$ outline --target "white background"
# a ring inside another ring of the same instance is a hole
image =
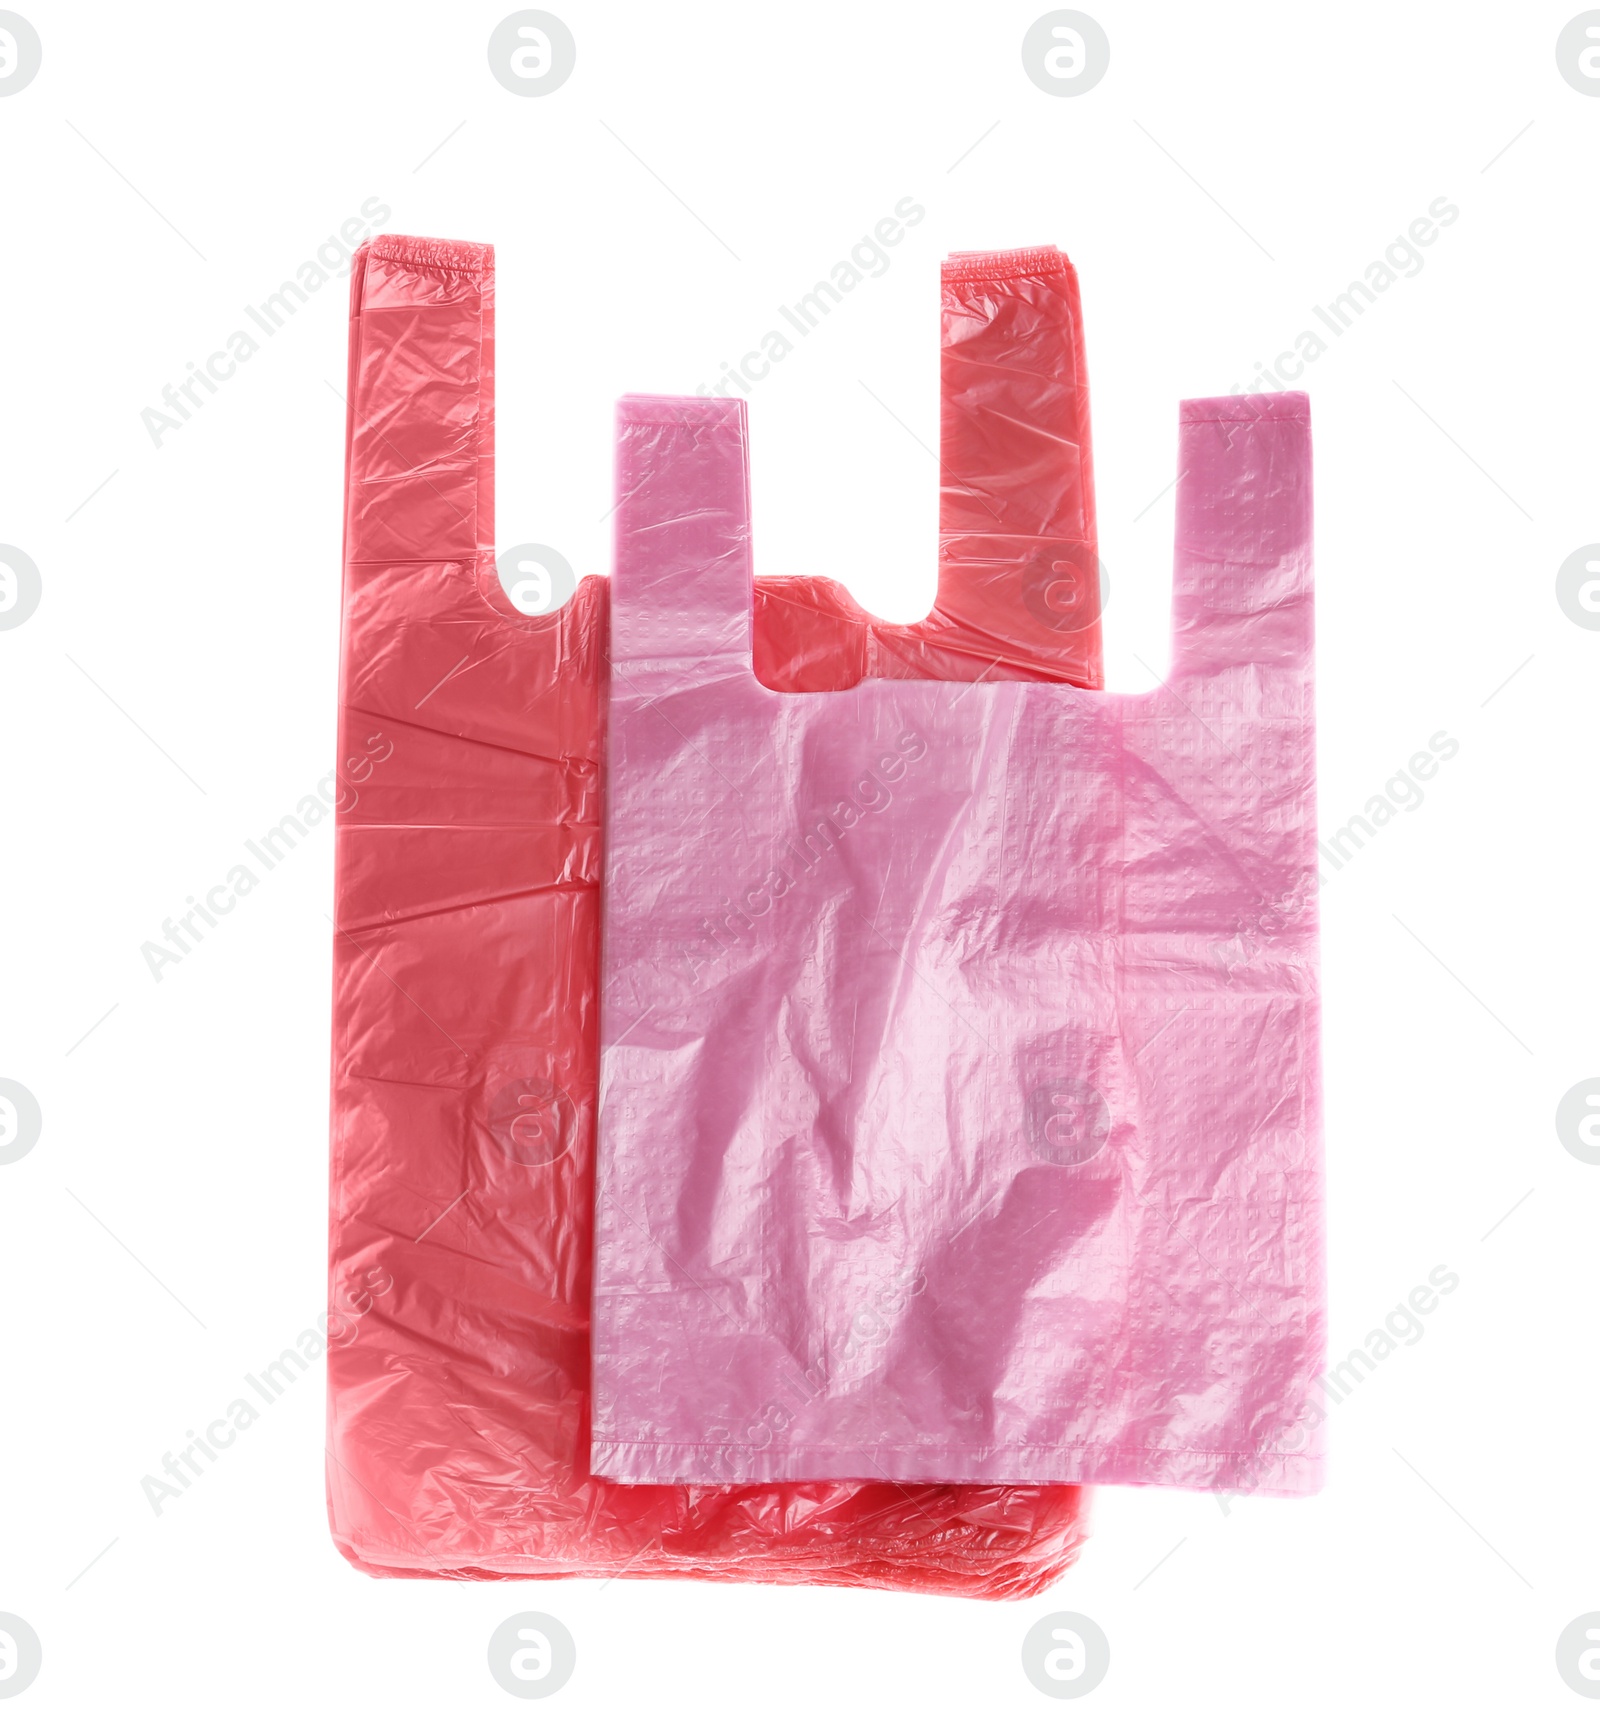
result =
[[[0,639],[6,805],[0,1072],[31,1087],[45,1113],[40,1144],[0,1174],[0,1283],[4,1304],[0,1607],[27,1618],[45,1646],[29,1705],[509,1705],[483,1661],[490,1630],[518,1610],[550,1611],[576,1635],[579,1667],[557,1704],[1033,1706],[1018,1647],[1042,1614],[1081,1610],[1109,1635],[1113,1659],[1095,1706],[1565,1705],[1556,1636],[1600,1601],[1594,1314],[1600,1174],[1558,1144],[1556,1101],[1600,1066],[1594,876],[1600,635],[1567,619],[1554,596],[1560,561],[1597,537],[1594,177],[1600,109],[1558,76],[1554,48],[1568,5],[1090,4],[1113,54],[1096,90],[1055,99],[1024,77],[1019,44],[1043,4],[552,4],[579,45],[571,82],[545,98],[517,99],[490,77],[484,47],[509,5],[58,6],[20,0],[45,47],[37,81],[0,105],[5,375],[0,535],[41,567],[39,611]],[[1325,828],[1344,822],[1441,729],[1461,751],[1323,890],[1332,1351],[1340,1357],[1441,1264],[1461,1285],[1332,1415],[1329,1487],[1305,1502],[1124,1489],[1097,1493],[1083,1561],[1044,1597],[1019,1607],[866,1592],[652,1584],[369,1582],[335,1554],[323,1514],[321,1383],[302,1383],[157,1519],[138,1483],[323,1308],[331,834],[325,825],[158,985],[139,949],[333,764],[347,284],[331,283],[158,450],[139,418],[372,196],[391,231],[493,241],[499,258],[499,539],[553,544],[584,574],[608,569],[612,400],[623,391],[693,391],[909,194],[928,218],[752,398],[758,569],[833,574],[884,616],[921,615],[933,588],[937,430],[937,262],[947,250],[1058,242],[1079,266],[1089,345],[1112,687],[1145,688],[1166,658],[1176,403],[1248,381],[1441,195],[1461,216],[1309,371],[1317,465],[1321,803]]]

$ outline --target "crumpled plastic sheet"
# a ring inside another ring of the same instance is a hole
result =
[[[746,418],[742,401],[632,397],[620,405],[607,802],[592,1469],[617,1481],[797,1478],[1068,1480],[1307,1492],[1320,1484],[1320,1440],[1308,1426],[1323,1337],[1313,714],[1310,420],[1305,395],[1190,400],[1181,406],[1173,668],[1158,689],[1130,696],[1034,682],[863,682],[845,694],[775,695],[754,676]]]
[[[1029,1597],[1070,1565],[1082,1541],[1082,1494],[1076,1487],[831,1482],[643,1487],[607,1484],[588,1472],[590,1270],[599,978],[600,798],[608,581],[587,577],[560,612],[524,617],[499,587],[493,544],[493,254],[487,246],[383,235],[361,249],[353,267],[334,997],[327,1473],[331,1531],[344,1556],[371,1575],[476,1578],[667,1576],[879,1586],[993,1597]],[[1063,257],[1047,251],[956,262],[946,275],[941,604],[921,626],[877,626],[836,591],[793,578],[771,588],[756,629],[770,670],[819,687],[886,673],[1100,680],[1092,502],[1076,285]],[[1004,602],[1010,577],[1029,556],[1046,565],[1028,602]]]

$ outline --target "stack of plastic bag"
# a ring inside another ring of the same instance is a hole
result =
[[[782,1394],[762,1425],[740,1420],[736,1455],[710,1474],[651,1473],[659,1485],[612,1482],[592,1455],[590,1314],[602,985],[600,945],[607,697],[625,713],[667,653],[704,641],[688,622],[625,652],[627,679],[612,676],[606,581],[589,577],[557,612],[527,616],[499,585],[493,534],[493,263],[486,246],[382,236],[357,255],[352,286],[333,1061],[328,1478],[331,1524],[338,1547],[367,1573],[468,1578],[638,1575],[869,1585],[1002,1597],[1030,1596],[1069,1565],[1082,1541],[1081,1491],[1051,1469],[1013,1485],[866,1467],[776,1484],[739,1458],[766,1431],[772,1445],[791,1443]],[[875,623],[835,584],[803,577],[744,584],[744,669],[760,695],[796,721],[814,700],[851,705],[874,680],[921,679],[960,684],[984,708],[995,684],[1100,686],[1098,582],[1080,322],[1074,274],[1057,251],[960,257],[945,267],[940,595],[927,621],[907,627]],[[774,1108],[770,1167],[683,1202],[669,1243],[707,1273],[694,1231],[724,1192],[744,1195],[763,1301],[783,1300],[801,1349],[819,1301],[793,1257],[767,1273],[762,1225],[771,1210],[793,1217],[797,1166],[836,1174],[806,1216],[843,1252],[885,1254],[879,1205],[842,1193],[853,1127],[877,1097],[870,1051],[859,1088],[822,1109]],[[848,1339],[874,1363],[901,1358],[905,1316],[938,1310],[931,1272],[863,1267]],[[675,1146],[656,1183],[654,1219],[694,1146],[717,1147],[728,1117],[676,1077]],[[621,1357],[662,1399],[694,1389],[675,1338]],[[630,1215],[617,1194],[650,1196],[649,1167],[610,1161],[601,1230]],[[738,414],[713,402],[703,420],[706,446],[725,458]],[[808,1005],[836,1014],[840,994],[800,992],[790,1044],[805,1052]],[[740,762],[800,782],[792,758],[776,749]],[[1066,833],[1050,853],[1070,889],[1075,853]],[[745,1280],[731,1272],[711,1282],[741,1312]],[[651,526],[624,492],[625,541]],[[690,780],[675,765],[657,781],[665,801]],[[844,1042],[833,1040],[818,1073],[831,1082]],[[909,899],[884,893],[899,932]],[[726,550],[715,524],[694,546]],[[741,878],[701,842],[697,858]],[[915,1164],[948,1172],[949,1151]],[[968,1406],[957,1371],[947,1401]],[[600,1356],[620,1351],[613,1322]]]

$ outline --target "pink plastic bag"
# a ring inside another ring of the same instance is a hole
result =
[[[744,406],[716,400],[629,399],[621,406],[610,713],[592,1469],[620,1482],[814,1478],[1140,1482],[1304,1492],[1319,1484],[1320,1446],[1297,1430],[1320,1365],[1322,1339],[1309,418],[1304,394],[1182,405],[1173,673],[1148,695],[1111,695],[1046,684],[865,682],[843,694],[774,695],[752,675],[748,490]]]

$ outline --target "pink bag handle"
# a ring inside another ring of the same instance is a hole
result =
[[[1310,402],[1303,392],[1187,400],[1180,407],[1180,478],[1177,495],[1172,685],[1209,679],[1217,688],[1226,683],[1234,704],[1268,716],[1283,710],[1272,692],[1309,683],[1313,640]]]
[[[617,552],[613,575],[612,661],[631,693],[645,699],[732,677],[753,677],[752,648],[753,579],[750,538],[747,415],[740,400],[630,396],[619,400],[616,532]]]

